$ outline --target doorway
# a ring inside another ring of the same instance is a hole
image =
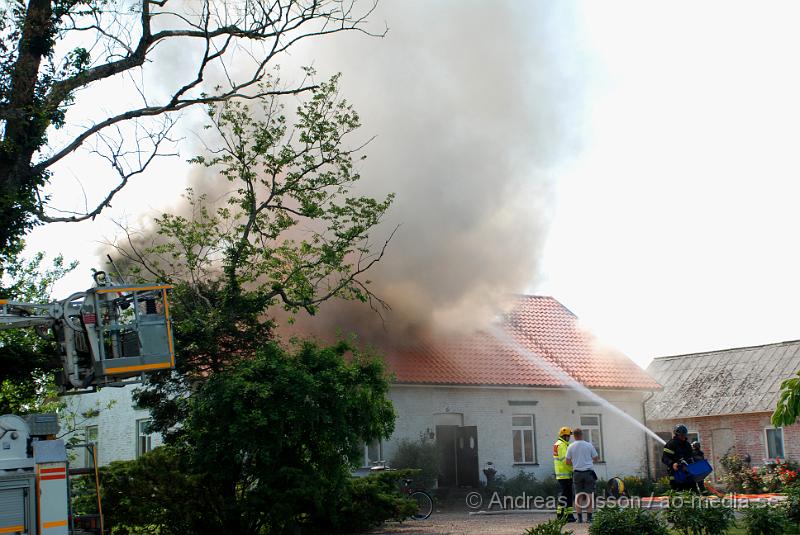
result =
[[[719,483],[723,476],[721,458],[734,450],[735,442],[733,429],[728,428],[712,429],[712,454],[714,473],[713,471],[714,482]]]
[[[439,472],[438,483],[440,487],[468,487],[475,488],[479,486],[478,439],[476,426],[436,425],[436,445],[439,455]]]

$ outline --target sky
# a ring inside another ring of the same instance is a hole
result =
[[[482,37],[503,40],[504,26],[514,17],[508,46],[519,46],[513,60],[525,74],[517,81],[530,95],[519,98],[531,130],[546,134],[531,137],[531,144],[557,144],[538,160],[521,199],[542,237],[520,291],[555,296],[605,342],[617,347],[642,366],[658,356],[800,339],[797,309],[800,302],[800,253],[793,242],[800,225],[797,136],[800,113],[800,74],[794,66],[800,38],[796,30],[800,6],[789,1],[757,5],[743,2],[561,2],[553,0],[522,7],[512,2],[505,6],[515,16],[485,23],[496,34]],[[373,67],[383,60],[379,51],[402,49],[403,39],[415,39],[434,48],[436,35],[448,35],[438,24],[442,24],[469,50],[474,24],[459,24],[460,10],[478,9],[480,2],[431,2],[450,18],[420,17],[418,35],[408,29],[412,9],[423,9],[422,3],[384,2],[376,16],[391,28],[385,40],[347,41],[334,49],[308,49],[320,71],[341,70],[368,128],[380,126],[378,141],[392,145],[391,121],[371,120],[387,104],[364,88],[400,64],[358,69],[360,62]],[[30,251],[43,250],[81,260],[81,267],[56,288],[65,295],[87,284],[98,242],[115,234],[110,218],[131,221],[174,205],[189,176],[187,164],[199,118],[188,114],[179,132],[186,140],[179,157],[164,160],[127,188],[104,216],[84,224],[46,226],[36,230],[28,240]],[[54,194],[73,195],[82,187],[103,190],[102,167],[82,157],[61,168],[52,188]],[[79,97],[75,114],[104,109],[107,93]],[[501,72],[464,61],[463,71],[478,79],[482,72]],[[442,65],[441,69],[462,77],[459,65]],[[437,50],[431,49],[429,68],[437,69]],[[493,99],[492,83],[481,85],[487,99]],[[425,80],[414,80],[414,87],[424,92]],[[359,46],[377,51],[360,57]],[[474,12],[463,12],[462,19],[476,20]],[[486,117],[487,129],[497,123]],[[438,106],[433,95],[427,105]]]

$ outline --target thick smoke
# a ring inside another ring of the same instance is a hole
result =
[[[392,307],[380,317],[364,304],[338,301],[325,302],[315,318],[299,315],[292,331],[326,337],[341,333],[354,333],[362,339],[381,345],[389,337],[398,340],[423,336],[433,329],[462,332],[487,323],[512,293],[519,293],[535,284],[552,196],[547,174],[569,158],[576,144],[570,132],[579,96],[580,63],[573,45],[570,15],[560,2],[542,3],[404,0],[383,3],[371,18],[380,31],[382,18],[391,29],[384,39],[354,33],[330,36],[295,51],[288,67],[313,64],[321,78],[342,71],[342,93],[362,115],[362,135],[378,137],[364,149],[368,158],[359,165],[362,176],[357,192],[381,198],[391,191],[397,194],[395,203],[374,238],[377,245],[399,225],[382,262],[368,274],[371,290]],[[220,192],[224,187],[198,169],[188,181],[199,191]]]
[[[576,58],[570,39],[569,16],[557,3],[532,3],[526,9],[521,2],[405,1],[383,4],[383,14],[391,31],[382,41],[352,35],[310,50],[319,70],[332,68],[343,71],[343,92],[362,114],[365,132],[379,136],[366,150],[368,157],[362,169],[365,190],[378,196],[390,190],[398,195],[384,226],[384,233],[400,225],[383,262],[370,275],[373,291],[391,304],[384,323],[362,303],[327,302],[316,319],[301,322],[301,327],[322,335],[350,331],[375,342],[386,336],[415,337],[432,328],[463,331],[489,321],[511,293],[521,292],[535,283],[551,200],[548,172],[568,158],[576,142],[569,136],[578,96]]]

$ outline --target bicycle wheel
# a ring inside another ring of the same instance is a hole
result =
[[[413,516],[414,519],[421,520],[429,518],[433,509],[433,502],[430,495],[423,491],[415,491],[410,494],[410,498],[414,500],[417,504],[417,511]]]

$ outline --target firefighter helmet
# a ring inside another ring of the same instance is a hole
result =
[[[572,434],[572,432],[571,428],[564,426],[566,427],[562,427],[559,431],[559,436],[568,436]]]
[[[684,435],[688,434],[688,430],[686,426],[682,424],[679,424],[674,427],[673,431],[675,435]]]

